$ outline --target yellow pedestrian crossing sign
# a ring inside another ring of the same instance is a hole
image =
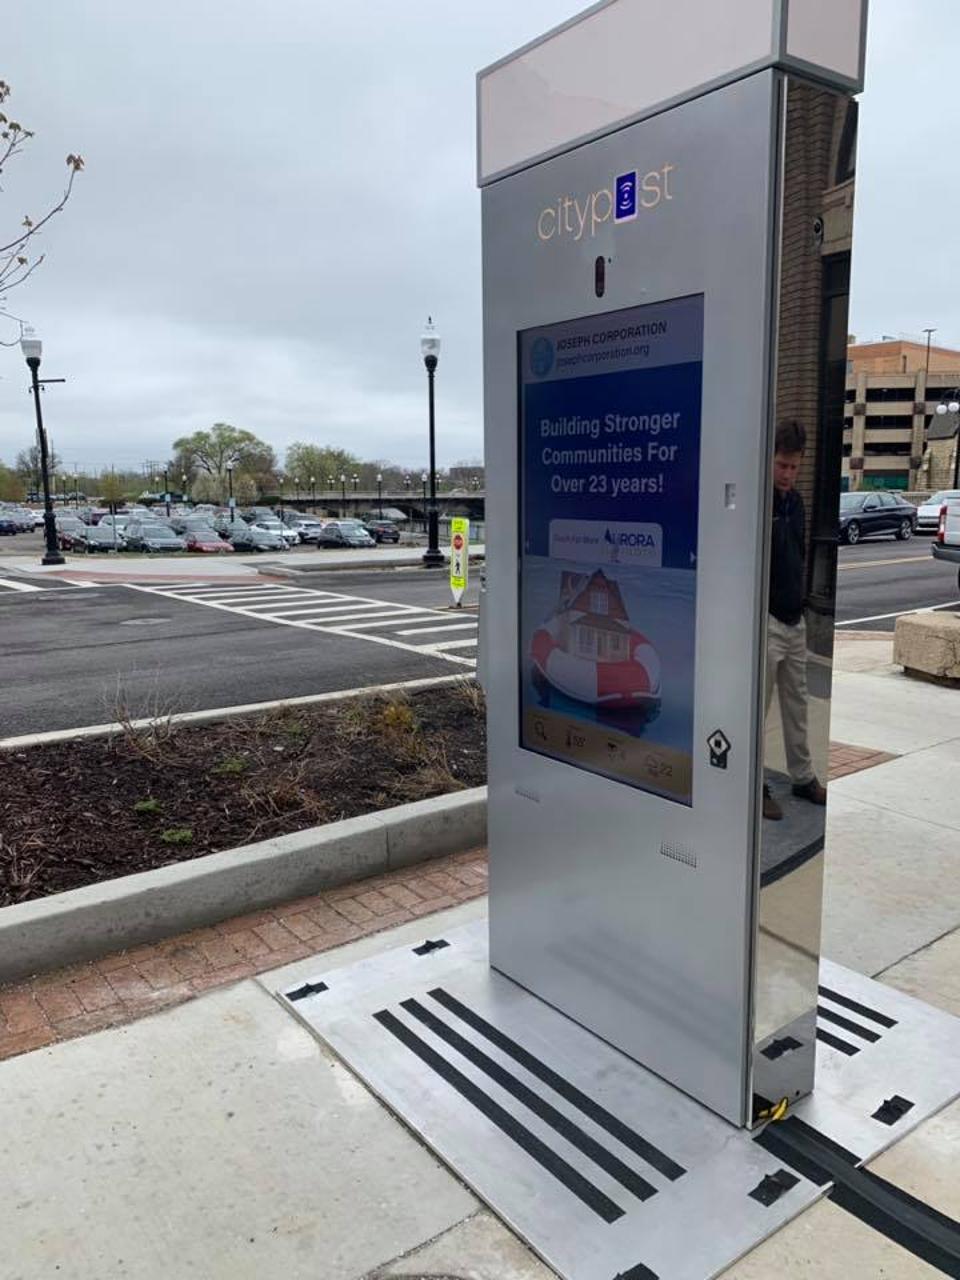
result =
[[[455,602],[459,606],[468,582],[469,548],[469,519],[462,517],[454,517],[451,521],[450,586]]]

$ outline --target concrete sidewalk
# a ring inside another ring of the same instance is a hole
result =
[[[0,1064],[0,1192],[5,1211],[0,1280],[103,1280],[258,1279],[276,1276],[350,1280],[366,1277],[464,1277],[473,1280],[547,1280],[551,1274],[347,1071],[272,999],[275,989],[382,949],[432,936],[484,913],[483,899],[475,899],[331,950],[208,992],[151,1016],[21,1054]],[[955,783],[960,755],[960,692],[914,683],[890,666],[891,636],[844,636],[838,645],[833,740],[896,756],[830,783],[824,954],[960,1016],[960,792]],[[725,1273],[734,1280],[768,1280],[772,1277],[905,1280],[942,1274],[827,1201],[821,1201]],[[953,1104],[870,1165],[876,1172],[952,1217],[960,1217],[960,1104]],[[301,941],[309,951],[327,945],[316,931]]]

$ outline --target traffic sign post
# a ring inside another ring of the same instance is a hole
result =
[[[462,607],[462,598],[468,585],[469,567],[469,519],[462,517],[454,517],[451,521],[450,586],[456,607]]]

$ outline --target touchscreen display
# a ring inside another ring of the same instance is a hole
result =
[[[521,486],[520,538],[520,743],[524,748],[690,806],[691,802],[703,326],[703,296],[696,295],[527,330],[518,334]]]

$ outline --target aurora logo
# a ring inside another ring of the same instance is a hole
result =
[[[643,212],[649,212],[675,197],[670,183],[677,166],[668,163],[644,173],[634,170],[617,175],[611,187],[603,187],[584,196],[560,195],[554,203],[543,208],[538,215],[536,226],[538,239],[543,242],[567,238],[575,241],[596,236],[598,229],[611,220],[616,224],[633,221]]]

